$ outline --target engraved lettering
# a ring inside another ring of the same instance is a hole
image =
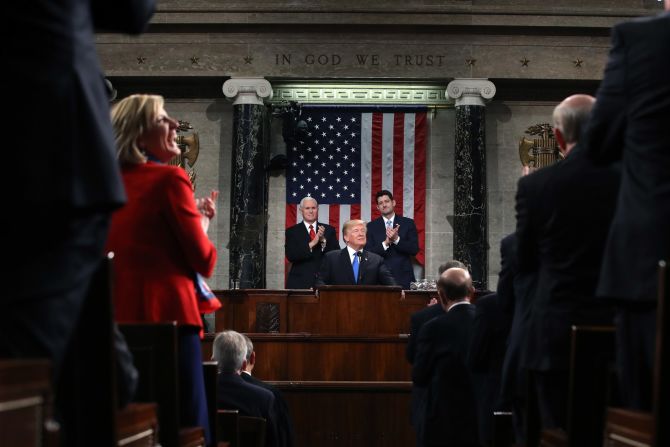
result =
[[[290,65],[291,63],[291,54],[276,54],[275,57],[275,64],[278,65]]]

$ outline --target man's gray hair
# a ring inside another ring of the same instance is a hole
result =
[[[318,209],[318,203],[316,199],[312,197],[306,196],[307,197],[303,197],[299,203],[300,210],[301,208],[302,210],[305,201],[308,200],[314,201],[315,204]]]
[[[245,334],[241,334],[245,341],[246,345],[246,359],[248,363],[250,359],[254,349],[253,343],[250,338],[246,335]]]
[[[218,371],[225,373],[229,373],[236,372],[240,370],[246,357],[247,345],[245,340],[241,333],[230,330],[219,333],[216,337],[213,344],[213,358],[218,364]]]
[[[566,143],[577,143],[583,130],[589,121],[594,103],[592,100],[586,100],[587,95],[574,95],[554,108],[553,115],[554,127],[559,129],[563,135]],[[578,96],[585,98],[576,98],[577,100],[570,101],[569,99]]]
[[[443,264],[439,266],[438,271],[438,276],[440,275],[447,270],[451,268],[460,268],[466,270],[468,270],[466,265],[460,261],[451,259],[447,261]]]

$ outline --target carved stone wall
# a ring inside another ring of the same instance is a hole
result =
[[[212,288],[228,288],[229,199],[233,106],[224,100],[221,86],[228,77],[263,77],[275,85],[295,83],[321,85],[319,94],[279,88],[274,92],[279,98],[306,101],[315,95],[354,102],[421,102],[421,95],[437,103],[444,98],[435,97],[414,84],[446,85],[454,78],[489,78],[497,87],[496,97],[486,108],[486,137],[489,263],[489,286],[496,284],[499,267],[499,239],[515,228],[514,197],[520,169],[517,151],[518,141],[529,124],[550,121],[553,106],[566,95],[578,92],[593,93],[601,77],[609,46],[609,28],[618,21],[659,12],[663,4],[655,0],[566,0],[554,3],[531,0],[450,0],[430,2],[419,0],[382,0],[368,3],[357,0],[281,0],[239,1],[200,0],[196,2],[161,0],[148,32],[138,38],[104,33],[96,37],[103,67],[121,96],[136,92],[161,93],[167,98],[166,109],[174,116],[190,122],[199,133],[201,149],[198,164],[198,196],[213,188],[220,189],[219,214],[210,227],[210,234],[220,252]],[[439,107],[432,116],[427,175],[426,276],[434,275],[439,264],[452,256],[453,185],[455,109]],[[284,176],[276,173],[270,179],[268,219],[266,286],[282,288],[284,273]],[[359,80],[369,83],[388,81],[408,87],[395,98],[371,89],[344,98],[336,85]],[[275,148],[283,145],[280,122],[274,119],[271,140]]]

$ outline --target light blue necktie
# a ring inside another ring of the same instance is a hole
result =
[[[354,259],[353,260],[352,265],[354,276],[354,281],[356,284],[358,280],[359,266],[358,253],[357,251],[354,255]]]
[[[387,220],[386,223],[386,227],[390,229],[391,227],[392,229],[392,222],[391,220]]]

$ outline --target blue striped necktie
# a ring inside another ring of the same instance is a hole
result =
[[[357,251],[354,255],[354,259],[353,260],[352,265],[354,276],[354,282],[356,283],[358,282],[359,264],[358,256],[358,252]]]

